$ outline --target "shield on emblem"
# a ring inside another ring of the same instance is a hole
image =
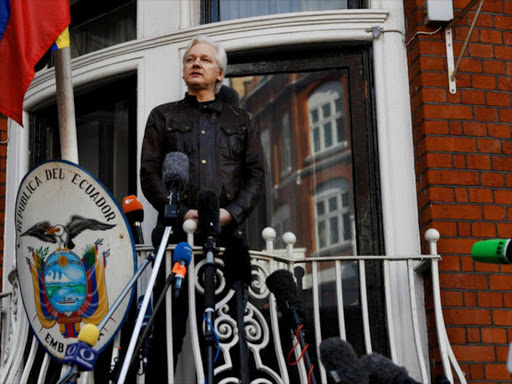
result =
[[[125,217],[110,193],[93,175],[75,164],[60,160],[43,163],[29,172],[24,178],[19,188],[16,204],[15,219],[17,246],[16,259],[22,299],[30,323],[34,333],[46,351],[59,360],[64,360],[67,345],[76,342],[81,327],[86,323],[99,324],[136,270],[136,253],[132,235]],[[118,331],[128,311],[133,289],[102,329],[100,338],[94,348],[100,352]]]

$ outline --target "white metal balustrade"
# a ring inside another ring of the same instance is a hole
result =
[[[357,262],[359,274],[359,291],[365,353],[372,353],[372,346],[367,298],[365,261],[380,261],[382,265],[386,316],[391,359],[398,363],[396,334],[401,330],[394,330],[393,313],[395,309],[391,299],[390,268],[393,263],[406,263],[410,294],[410,316],[420,374],[416,379],[424,383],[429,383],[428,358],[423,351],[428,350],[422,342],[418,313],[426,311],[416,303],[415,282],[419,275],[431,271],[436,327],[441,357],[445,375],[453,383],[452,366],[460,383],[466,383],[465,377],[456,360],[448,340],[442,313],[440,294],[438,264],[440,257],[437,253],[436,243],[440,234],[432,228],[424,235],[430,246],[430,255],[394,256],[355,256],[305,257],[304,253],[294,249],[295,235],[288,233],[283,236],[286,251],[274,250],[275,231],[268,227],[262,233],[267,248],[262,252],[250,251],[253,279],[249,292],[252,301],[264,304],[265,311],[250,301],[245,312],[246,335],[250,353],[253,357],[256,372],[251,379],[252,383],[291,383],[281,339],[278,316],[273,295],[266,289],[265,280],[275,270],[286,269],[292,272],[299,265],[306,271],[312,291],[312,327],[316,342],[316,354],[319,355],[319,346],[322,339],[319,277],[325,263],[334,264],[334,278],[337,303],[337,326],[340,337],[345,339],[347,334],[343,298],[342,272],[346,262]],[[34,359],[37,349],[36,338],[28,347],[29,327],[19,293],[16,273],[12,272],[8,277],[13,289],[0,295],[2,302],[1,322],[2,332],[0,383],[26,383],[30,372],[39,372],[39,382],[44,384],[50,357],[45,355],[42,366],[34,367]],[[238,340],[236,320],[229,315],[229,302],[235,292],[228,288],[224,279],[222,258],[217,257],[217,282],[215,316],[214,326],[220,340],[221,361],[215,365],[215,375],[221,383],[238,383],[238,379],[228,374],[233,367],[231,356],[238,353],[237,344]],[[196,297],[204,291],[199,274],[204,261],[194,262],[194,257],[188,269],[189,311],[189,334],[191,344],[197,384],[203,384],[205,362],[202,361],[199,341],[202,336],[201,322],[196,319]],[[172,332],[167,332],[168,358],[169,368],[168,381],[173,384]],[[315,374],[318,382],[327,383],[327,375],[320,363],[315,366]],[[188,221],[184,226],[189,241],[193,246],[193,233],[196,227],[194,222]],[[302,360],[298,365],[298,375],[302,383],[307,383],[307,373]],[[171,324],[171,291],[166,298],[167,324]],[[151,247],[137,246],[139,260],[143,260],[148,252],[152,251]],[[80,377],[80,382],[89,384],[93,381],[91,373]],[[166,268],[168,274],[171,269],[171,251],[173,247],[169,247]],[[114,340],[114,354],[118,353],[119,337]],[[202,247],[193,247],[195,256],[202,254]],[[23,359],[25,348],[30,348],[27,360]],[[139,291],[143,289],[144,279],[139,281]],[[300,351],[295,349],[296,358],[300,357]],[[268,363],[268,356],[272,356],[272,363]]]

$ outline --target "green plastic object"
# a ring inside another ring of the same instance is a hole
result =
[[[476,261],[487,263],[502,264],[511,264],[511,258],[510,239],[494,239],[492,240],[488,240],[478,241],[473,245],[471,253],[472,257]]]

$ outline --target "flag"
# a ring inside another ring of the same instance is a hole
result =
[[[0,0],[0,112],[22,125],[22,110],[24,96],[34,76],[34,67],[41,58],[52,46],[69,25],[70,21],[70,15],[69,0]]]

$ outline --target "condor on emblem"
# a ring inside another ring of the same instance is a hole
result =
[[[85,323],[99,324],[109,310],[109,306],[118,296],[135,271],[135,251],[132,237],[124,216],[107,190],[90,174],[76,165],[65,161],[51,161],[38,166],[26,175],[19,188],[15,214],[17,241],[17,267],[23,301],[33,331],[45,349],[59,360],[63,360],[67,345],[75,342],[81,327]],[[128,310],[129,300],[128,296],[103,329],[95,349],[102,350],[120,327]]]

